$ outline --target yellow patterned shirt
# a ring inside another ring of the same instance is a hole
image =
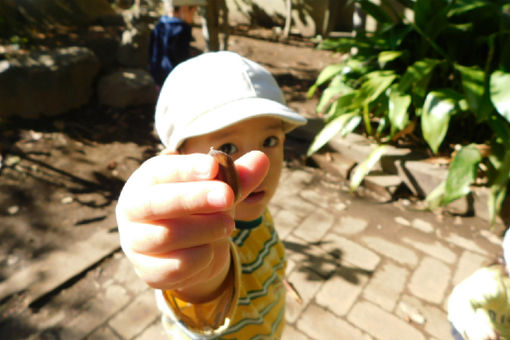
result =
[[[236,228],[231,237],[232,268],[231,275],[232,285],[221,296],[212,301],[202,304],[192,304],[179,300],[169,291],[156,291],[158,305],[163,313],[163,323],[171,339],[279,339],[284,325],[285,289],[282,281],[284,277],[286,261],[283,246],[274,227],[271,215],[266,211],[262,217],[255,221],[249,222],[236,222]]]

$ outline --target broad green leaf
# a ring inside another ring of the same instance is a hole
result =
[[[488,121],[488,124],[494,132],[495,142],[506,146],[510,149],[510,126],[502,116],[494,114],[496,115],[492,115]]]
[[[350,182],[350,187],[351,191],[355,191],[359,186],[363,180],[370,171],[374,166],[381,158],[387,150],[387,145],[380,145],[375,148],[367,158],[357,167],[352,176]]]
[[[449,168],[447,177],[444,197],[442,203],[446,205],[466,195],[471,191],[470,186],[476,180],[477,169],[482,157],[479,150],[474,144],[470,144],[461,148],[454,158]]]
[[[496,71],[491,75],[490,82],[490,86],[491,100],[499,114],[503,117],[510,123],[510,73],[506,73],[501,71]]]
[[[333,77],[341,72],[345,66],[344,62],[339,64],[334,64],[326,66],[320,73],[316,81],[316,85],[320,86],[333,78]]]
[[[321,42],[318,47],[319,49],[328,50],[334,50],[338,52],[349,52],[354,47],[361,49],[370,48],[373,46],[369,42],[364,40],[350,37],[341,37],[343,38],[326,39]]]
[[[413,65],[409,66],[399,82],[399,92],[407,92],[408,89],[424,79],[429,78],[431,74],[434,69],[441,61],[437,59],[425,59],[416,61]]]
[[[317,135],[308,150],[307,156],[309,156],[316,152],[328,142],[332,138],[339,133],[343,137],[348,133],[354,130],[361,121],[361,117],[356,113],[349,113],[340,116],[335,119],[327,124]]]
[[[496,223],[497,217],[500,213],[503,202],[506,196],[507,189],[506,186],[504,187],[493,185],[491,189],[488,201],[489,218],[490,226],[492,226]]]
[[[384,67],[387,63],[392,61],[402,56],[405,53],[402,51],[384,51],[378,54],[378,62],[381,68],[385,68]]]
[[[325,111],[333,102],[336,98],[345,93],[353,92],[353,90],[343,82],[341,77],[334,77],[331,82],[328,86],[323,92],[319,101],[316,108],[316,112],[321,113]]]
[[[434,153],[437,153],[438,149],[447,133],[450,116],[455,112],[456,106],[455,100],[450,97],[446,91],[441,92],[439,91],[432,91],[427,95],[421,117],[421,123],[423,136]]]
[[[387,117],[382,117],[379,122],[377,129],[377,135],[379,138],[388,125],[388,119],[385,118]]]
[[[373,101],[390,86],[397,76],[391,71],[375,71],[367,74],[366,78],[361,86],[356,99],[356,104],[360,106],[369,104]]]
[[[341,96],[336,101],[331,107],[331,108],[326,117],[329,121],[331,118],[335,118],[339,116],[352,111],[357,108],[352,106],[353,100],[356,96],[356,92],[355,91],[353,92],[347,93]]]
[[[433,191],[428,194],[425,200],[428,206],[428,208],[433,210],[441,206],[443,199],[445,191],[446,185],[446,180],[443,180],[437,187],[433,189]]]
[[[448,7],[448,0],[416,0],[414,8],[414,21],[417,28],[419,28],[419,32],[425,36],[427,41],[434,41],[439,33],[449,25],[445,14]]]
[[[507,149],[503,160],[498,170],[498,174],[496,178],[491,186],[491,192],[489,198],[489,215],[491,227],[495,223],[497,216],[499,213],[503,202],[506,195],[507,187],[509,182],[510,174],[510,149]]]
[[[411,103],[411,96],[400,92],[396,88],[392,88],[390,92],[389,100],[388,105],[388,116],[393,130],[403,130],[408,123],[409,119],[408,109]]]
[[[488,1],[484,0],[457,0],[452,8],[448,11],[447,16],[450,17],[458,15],[462,15],[466,14],[470,12],[478,13],[485,8],[489,7],[491,5]]]
[[[472,111],[479,122],[488,119],[489,116],[492,110],[492,106],[485,90],[485,72],[477,66],[468,67],[456,64],[455,68],[461,75],[462,86],[470,109]]]

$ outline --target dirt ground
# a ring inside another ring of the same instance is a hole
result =
[[[100,230],[116,230],[114,211],[118,195],[126,179],[143,161],[159,151],[159,143],[153,132],[153,104],[121,110],[97,106],[93,100],[89,106],[61,116],[29,121],[10,121],[0,124],[0,149],[1,153],[0,186],[0,281],[54,251],[71,249],[75,243]],[[307,117],[313,117],[317,98],[307,101],[306,92],[323,67],[340,59],[340,55],[333,55],[329,52],[316,50],[312,41],[295,38],[283,43],[276,41],[271,30],[241,30],[235,35],[231,36],[229,50],[235,51],[264,65],[272,72],[283,90],[289,106]],[[287,144],[287,162],[303,162],[307,144],[299,138],[290,138]],[[195,28],[194,34],[196,41],[193,46],[200,52],[204,45],[199,29]]]

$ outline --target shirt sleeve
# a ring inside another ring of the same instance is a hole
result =
[[[465,336],[468,329],[473,328],[484,329],[491,326],[491,319],[484,307],[486,307],[498,299],[502,292],[501,282],[498,270],[492,270],[488,268],[482,268],[460,283],[454,288],[449,298],[448,305],[448,315],[449,319],[456,329]]]
[[[156,297],[158,306],[164,315],[171,319],[179,329],[191,338],[212,339],[220,335],[229,327],[234,315],[239,298],[240,286],[241,265],[235,245],[231,241],[230,244],[232,262],[227,279],[226,289],[216,298],[211,301],[199,304],[194,304],[181,300],[170,290],[160,290],[156,291]]]

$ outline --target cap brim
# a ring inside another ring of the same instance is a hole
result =
[[[307,120],[303,117],[286,106],[278,102],[263,98],[247,98],[235,101],[210,110],[197,117],[184,128],[173,135],[168,142],[167,147],[176,151],[185,139],[214,132],[245,120],[252,119],[258,117],[274,117],[282,120],[284,133],[286,133],[299,126],[306,124]]]

